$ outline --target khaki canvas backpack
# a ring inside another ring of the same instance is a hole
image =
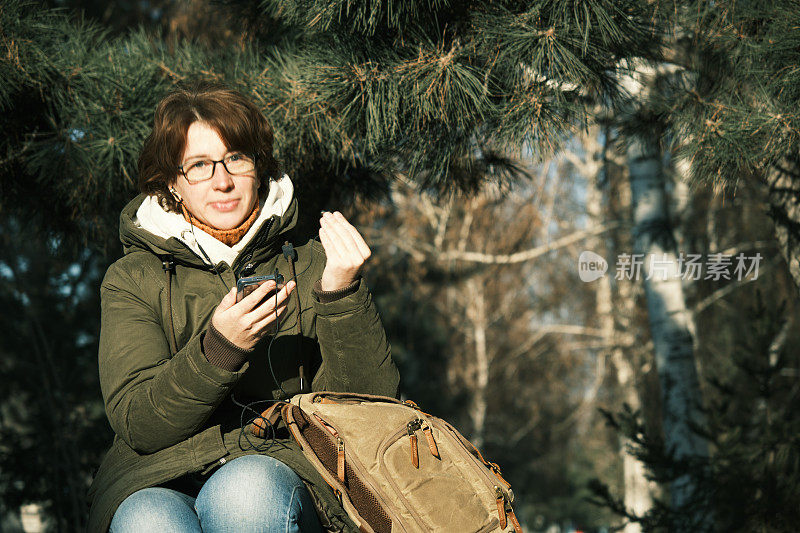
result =
[[[352,520],[364,533],[432,532],[523,532],[511,506],[513,494],[507,481],[501,477],[499,466],[485,460],[476,448],[446,421],[423,412],[411,401],[402,402],[393,398],[373,395],[329,392],[317,392],[293,396],[291,403],[279,402],[268,409],[253,423],[252,432],[262,438],[268,426],[282,419],[308,459],[332,488]]]

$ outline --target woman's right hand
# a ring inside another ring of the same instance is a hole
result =
[[[224,337],[237,346],[245,350],[249,350],[255,347],[259,340],[277,329],[273,325],[286,309],[285,302],[297,284],[291,280],[275,295],[266,296],[276,288],[275,280],[270,280],[262,284],[239,302],[236,302],[236,286],[224,296],[214,313],[212,317],[212,324]]]

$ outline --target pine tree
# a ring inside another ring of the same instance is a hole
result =
[[[107,265],[104,259],[88,250],[77,251],[59,237],[53,235],[41,242],[38,228],[32,227],[24,220],[3,215],[0,219],[0,302],[4,311],[0,316],[0,384],[0,501],[13,510],[26,503],[41,503],[54,531],[80,531],[86,518],[85,498],[87,477],[95,470],[112,435],[100,400],[96,361],[97,326],[100,316],[98,286]]]
[[[778,236],[796,282],[800,286],[798,215],[796,206],[797,82],[797,49],[798,3],[786,0],[775,3],[696,1],[679,10],[674,2],[586,0],[469,2],[456,0],[377,1],[335,0],[228,0],[224,17],[179,19],[174,11],[146,29],[126,31],[123,21],[111,28],[23,0],[7,0],[0,8],[0,127],[0,209],[6,220],[25,220],[37,235],[77,238],[105,254],[115,234],[118,211],[135,192],[135,161],[158,99],[179,81],[198,76],[221,79],[251,95],[276,127],[276,153],[296,183],[303,207],[301,225],[311,230],[317,206],[347,203],[355,196],[385,200],[399,172],[428,190],[443,193],[455,188],[475,193],[484,181],[523,177],[507,154],[532,151],[539,158],[555,152],[577,127],[590,123],[599,102],[615,112],[621,103],[618,70],[642,59],[669,60],[680,67],[676,79],[646,103],[668,135],[691,161],[697,181],[711,180],[735,189],[738,180],[754,177],[768,185]],[[676,29],[663,57],[658,51],[674,22]],[[55,252],[43,245],[28,255],[53,258]],[[87,355],[72,351],[71,357],[85,365]],[[82,7],[88,3],[71,0],[69,6]],[[125,4],[134,12],[144,4]]]
[[[601,98],[613,100],[619,92],[613,75],[618,61],[629,53],[654,48],[651,7],[645,1],[524,3],[435,1],[400,2],[304,1],[233,4],[240,10],[260,13],[251,23],[258,38],[212,49],[187,42],[167,42],[141,31],[111,39],[92,23],[76,23],[62,13],[38,9],[36,4],[12,0],[0,11],[4,45],[9,52],[0,63],[6,83],[0,91],[5,136],[1,147],[2,206],[33,211],[43,204],[57,210],[45,221],[84,235],[90,222],[114,227],[110,216],[134,190],[136,153],[148,128],[155,101],[177,81],[199,75],[221,78],[253,96],[273,123],[277,134],[277,151],[302,191],[316,192],[324,201],[335,187],[344,197],[355,192],[374,196],[384,191],[393,173],[401,169],[428,188],[475,187],[473,166],[503,166],[497,152],[533,147],[539,154],[550,154],[576,125],[588,121],[587,102]]]
[[[783,256],[791,271],[796,287],[800,290],[800,213],[796,201],[800,185],[800,159],[796,154],[800,141],[800,68],[800,36],[796,30],[800,22],[800,4],[796,0],[727,2],[696,0],[681,5],[675,12],[674,37],[679,46],[674,47],[670,59],[680,73],[657,99],[656,108],[669,124],[670,136],[683,158],[690,161],[695,182],[706,182],[735,193],[745,181],[752,181],[769,194],[769,208]]]
[[[643,527],[644,531],[748,531],[781,532],[793,531],[800,518],[800,421],[800,389],[784,343],[786,318],[783,305],[771,309],[757,293],[755,304],[747,310],[751,328],[738,332],[731,355],[732,367],[715,373],[708,381],[713,394],[707,410],[707,424],[693,428],[698,436],[708,441],[714,451],[710,456],[701,454],[679,456],[669,450],[663,439],[643,425],[637,413],[630,411],[608,416],[610,422],[626,434],[635,444],[635,453],[646,463],[653,478],[664,484],[685,477],[691,478],[692,494],[678,506],[658,501],[652,511],[644,515],[631,514],[602,484],[595,484],[598,501]],[[694,517],[715,517],[711,522]]]

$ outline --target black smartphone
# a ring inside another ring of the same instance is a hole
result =
[[[252,276],[240,278],[237,282],[237,297],[236,301],[239,302],[263,283],[270,280],[276,281],[277,287],[275,291],[282,289],[284,285],[284,278],[280,273],[275,274]]]

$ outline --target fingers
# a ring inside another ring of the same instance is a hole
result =
[[[358,251],[365,260],[369,258],[371,254],[371,251],[361,235],[354,226],[352,226],[338,211],[333,215],[340,220],[341,225],[349,234]]]
[[[320,239],[327,253],[348,263],[362,263],[370,257],[371,253],[369,248],[360,234],[339,212],[331,213],[326,212],[320,220],[321,227],[320,232]]]
[[[226,310],[233,306],[236,302],[236,287],[234,286],[223,298],[218,306],[218,308],[222,310]]]
[[[257,322],[253,324],[253,330],[258,332],[269,333],[269,331],[265,331],[269,326],[277,321],[281,317],[282,317],[287,307],[286,305],[282,305],[271,311],[263,318]]]
[[[336,247],[340,256],[356,256],[363,259],[359,249],[350,232],[346,227],[351,225],[346,221],[342,215],[337,212],[336,214],[325,213],[322,220],[323,227],[332,244]]]
[[[325,229],[325,225],[321,220],[322,225],[319,232],[321,245],[322,244],[329,262],[341,263],[343,259],[340,252],[339,246],[336,245],[332,239],[332,234]]]
[[[272,295],[251,311],[242,317],[247,322],[255,325],[271,314],[274,315],[276,308],[281,306],[296,287],[296,283],[292,280],[287,283],[283,288],[274,295]]]
[[[276,321],[285,311],[288,306],[284,303],[296,287],[296,282],[293,280],[287,283],[285,287],[273,294],[268,294],[276,289],[276,284],[274,280],[268,280],[257,287],[237,304],[235,300],[237,292],[235,287],[223,297],[212,318],[212,324],[224,337],[237,346],[246,349],[250,349],[262,338],[269,333],[268,326]]]
[[[249,294],[243,298],[239,304],[241,307],[243,314],[257,307],[261,300],[276,288],[276,282],[273,280],[267,280],[266,282],[262,283],[254,290]]]

